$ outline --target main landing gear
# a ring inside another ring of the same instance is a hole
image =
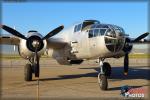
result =
[[[107,79],[111,74],[111,67],[109,63],[105,62],[104,61],[103,63],[104,59],[100,59],[99,57],[99,61],[100,71],[98,75],[98,81],[99,85],[102,90],[107,90],[108,86],[108,82]]]
[[[30,64],[26,64],[24,68],[24,71],[25,81],[32,81],[32,73],[36,74],[35,75],[35,77],[39,77],[39,71],[40,73],[39,66],[39,57],[38,56],[33,58],[32,58],[28,61],[32,62]]]

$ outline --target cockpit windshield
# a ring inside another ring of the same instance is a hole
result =
[[[104,35],[106,31],[109,27],[107,25],[99,24],[96,24],[92,25],[89,31],[89,38],[100,36]]]
[[[109,28],[108,25],[102,24],[95,24],[90,27],[92,28]]]
[[[104,35],[107,29],[90,29],[89,32],[89,38],[100,36]]]
[[[124,28],[122,28],[118,26],[106,24],[101,24],[97,23],[99,24],[93,24],[89,30],[89,38],[100,36],[105,35],[106,36],[116,38],[114,37],[124,36],[125,34],[125,33],[123,29]]]

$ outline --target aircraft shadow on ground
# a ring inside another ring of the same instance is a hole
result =
[[[148,69],[142,69],[143,67],[143,65],[140,69],[140,67],[135,67],[135,68],[133,67],[129,68],[129,71],[127,76],[126,77],[123,73],[123,67],[112,67],[112,73],[110,77],[109,76],[110,81],[119,81],[124,80],[139,79],[143,79],[150,80],[150,69],[146,68]],[[96,70],[94,71],[96,72],[86,73],[81,74],[67,75],[61,75],[57,77],[53,78],[45,78],[39,80],[41,81],[56,80],[72,79],[74,79],[84,77],[97,77],[97,76],[99,72],[99,68],[97,67],[96,67],[88,68],[90,67],[86,68],[87,67],[83,68],[84,67],[78,69],[80,69],[86,70],[86,69],[90,70],[89,69],[93,70],[92,69]]]

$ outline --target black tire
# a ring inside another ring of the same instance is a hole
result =
[[[99,74],[98,73],[98,77],[99,85],[101,90],[107,90],[108,86],[107,76]]]
[[[109,77],[111,74],[111,67],[109,63],[108,62],[104,62],[103,65],[103,70],[105,74],[105,75]]]
[[[31,81],[32,79],[32,68],[31,64],[26,64],[24,69],[25,81]]]
[[[34,68],[34,71],[35,77],[39,77],[39,65],[37,64],[33,64]]]

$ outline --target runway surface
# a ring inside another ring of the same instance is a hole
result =
[[[148,99],[148,91],[150,79],[149,75],[150,71],[147,59],[130,59],[130,64],[129,75],[124,77],[123,72],[123,59],[117,59],[119,60],[111,59],[106,60],[109,61],[112,66],[112,72],[111,76],[108,80],[108,85],[109,83],[108,89],[109,90],[105,91],[100,90],[97,80],[97,76],[99,69],[98,64],[93,61],[85,61],[83,64],[79,65],[66,66],[57,64],[58,63],[54,60],[48,59],[43,58],[45,59],[41,59],[41,68],[39,86],[39,94],[40,100],[43,99],[87,99],[85,100],[90,99],[94,100],[95,99],[106,98],[110,99],[111,98],[121,98],[119,99],[126,98],[121,95],[120,94],[120,90],[122,86],[127,85],[132,87],[133,88],[141,88],[145,90],[144,97],[144,99]],[[33,77],[33,81],[29,82],[25,82],[24,79],[24,66],[27,61],[26,61],[22,59],[16,59],[12,60],[8,59],[3,59],[2,58],[0,67],[1,73],[1,98],[2,100],[7,99],[26,99],[26,100],[30,98],[35,100],[37,97],[37,82]]]

